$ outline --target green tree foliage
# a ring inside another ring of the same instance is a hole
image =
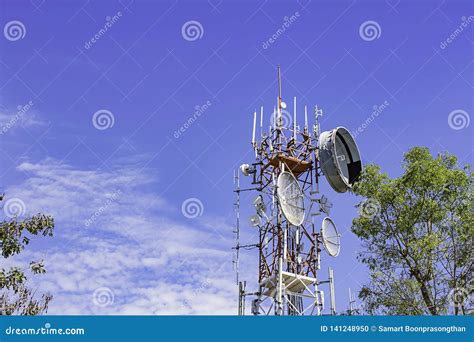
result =
[[[470,166],[460,167],[455,156],[446,154],[433,157],[427,148],[415,147],[405,154],[403,165],[404,172],[400,177],[392,179],[380,171],[378,166],[370,165],[365,169],[359,180],[354,186],[354,193],[366,198],[359,206],[359,216],[353,220],[352,231],[363,241],[364,251],[359,254],[359,260],[368,266],[371,280],[361,288],[359,296],[364,302],[365,311],[370,314],[411,315],[467,314],[472,305],[473,277],[473,238],[474,234],[473,195],[473,177]]]
[[[27,287],[27,278],[26,271],[18,267],[11,267],[7,269],[3,267],[0,270],[0,301],[0,315],[37,315],[47,311],[48,305],[52,298],[51,294],[43,294],[38,298],[33,290]],[[38,214],[30,218],[23,220],[19,220],[15,217],[9,220],[5,219],[0,222],[0,250],[1,254],[4,259],[17,255],[29,244],[31,237],[35,235],[52,236],[54,227],[54,221],[52,217],[41,214]],[[41,274],[46,272],[42,261],[32,261],[29,266],[29,272],[32,274]],[[3,201],[3,195],[0,195],[0,202]]]

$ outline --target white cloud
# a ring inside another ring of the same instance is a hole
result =
[[[53,314],[236,314],[236,290],[232,268],[231,240],[226,239],[224,231],[230,236],[231,228],[220,218],[206,216],[193,220],[183,219],[184,223],[169,217],[178,215],[180,210],[149,190],[151,185],[158,182],[153,172],[124,165],[112,169],[100,170],[81,170],[50,159],[37,163],[24,162],[17,168],[31,176],[21,183],[6,189],[6,197],[18,197],[24,201],[29,214],[40,212],[52,213],[56,220],[55,236],[51,238],[36,237],[20,258],[25,261],[44,259],[48,274],[32,277],[32,285],[38,288],[38,292],[50,291],[54,297],[48,313]],[[102,287],[109,288],[113,297],[113,303],[105,307],[95,305],[92,297],[95,290]],[[89,226],[84,223],[91,217],[95,218]],[[212,228],[219,224],[220,233]]]
[[[15,130],[17,128],[21,127],[42,126],[46,124],[46,122],[42,120],[37,112],[33,108],[34,104],[32,100],[24,106],[18,106],[18,108],[12,111],[7,111],[2,107],[0,105],[0,135],[6,134],[7,132]]]

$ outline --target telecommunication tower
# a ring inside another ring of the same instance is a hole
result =
[[[345,192],[350,189],[362,170],[361,158],[356,143],[347,129],[340,127],[328,131],[320,132],[319,118],[324,114],[316,105],[312,113],[313,125],[309,126],[307,106],[304,106],[304,127],[297,126],[297,102],[294,96],[292,115],[287,109],[287,105],[282,98],[280,70],[278,66],[278,98],[270,118],[270,126],[264,127],[264,108],[254,112],[251,144],[255,154],[255,162],[244,164],[234,173],[236,222],[234,233],[236,241],[234,263],[238,288],[238,315],[246,315],[246,304],[250,299],[252,315],[307,315],[336,314],[333,269],[328,268],[328,278],[323,280],[318,278],[321,268],[321,253],[323,248],[331,257],[337,257],[340,249],[340,238],[334,222],[329,216],[332,205],[326,196],[320,194],[319,187],[320,178],[323,174],[335,192]],[[258,277],[254,291],[247,291],[247,282],[239,279],[239,263],[241,250],[257,249],[258,253]],[[240,217],[241,195],[245,192],[254,192],[253,206],[257,212],[244,225]],[[255,241],[250,244],[241,244],[241,229],[251,226],[258,230]],[[326,309],[323,287],[329,287],[330,307]],[[242,187],[240,173],[250,180]],[[259,119],[259,132],[257,132],[257,119]]]

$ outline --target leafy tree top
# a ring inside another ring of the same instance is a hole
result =
[[[453,291],[461,290],[471,292],[473,261],[472,245],[474,230],[473,199],[473,177],[470,166],[460,167],[455,156],[446,154],[433,157],[427,148],[416,147],[406,153],[402,164],[404,173],[399,177],[393,179],[381,172],[379,166],[369,165],[353,188],[355,193],[366,198],[359,206],[359,216],[353,220],[352,231],[362,240],[365,250],[359,254],[360,260],[368,266],[372,282],[363,287],[359,295],[366,303],[368,313],[396,314],[421,314],[425,313],[438,314],[447,313],[452,303]],[[464,311],[463,307],[454,302],[455,314]]]
[[[0,294],[0,314],[7,315],[17,314],[24,315],[36,315],[46,311],[52,296],[48,294],[41,295],[39,299],[35,298],[34,292],[26,286],[27,278],[26,271],[18,267],[13,267],[6,269],[2,267],[0,270],[0,288],[2,291]],[[6,259],[15,255],[20,254],[29,243],[32,236],[40,235],[49,237],[53,236],[54,220],[50,215],[38,214],[29,218],[21,220],[16,217],[9,219],[6,218],[0,222],[0,251],[3,258]],[[33,274],[41,274],[46,272],[43,261],[31,261],[29,265],[29,271]],[[4,196],[0,194],[0,202],[2,202]]]

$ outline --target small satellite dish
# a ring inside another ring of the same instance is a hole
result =
[[[325,195],[322,195],[322,196],[319,200],[320,211],[325,213],[326,215],[330,215],[330,210],[333,206],[333,205]]]
[[[322,243],[323,243],[325,249],[330,256],[335,257],[339,255],[340,249],[340,237],[338,233],[335,225],[331,218],[327,217],[323,219],[321,230]]]
[[[261,223],[261,221],[260,216],[256,215],[252,215],[254,216],[251,216],[249,220],[251,225],[255,227],[259,226]]]
[[[286,109],[287,107],[286,103],[282,101],[281,102],[281,107],[282,109]]]
[[[332,188],[336,191],[342,193],[350,189],[359,176],[362,171],[362,165],[359,151],[354,139],[346,128],[342,127],[337,127],[335,129],[321,133],[319,140],[319,156],[322,170]]]
[[[305,216],[304,199],[304,195],[296,178],[290,172],[284,171],[279,176],[277,182],[277,195],[285,218],[293,225],[298,226],[302,224]]]
[[[240,170],[244,176],[248,176],[253,173],[255,173],[255,167],[251,166],[248,164],[243,164],[240,166]]]
[[[266,211],[267,208],[261,195],[258,195],[254,201],[254,205],[258,216],[267,218]]]

